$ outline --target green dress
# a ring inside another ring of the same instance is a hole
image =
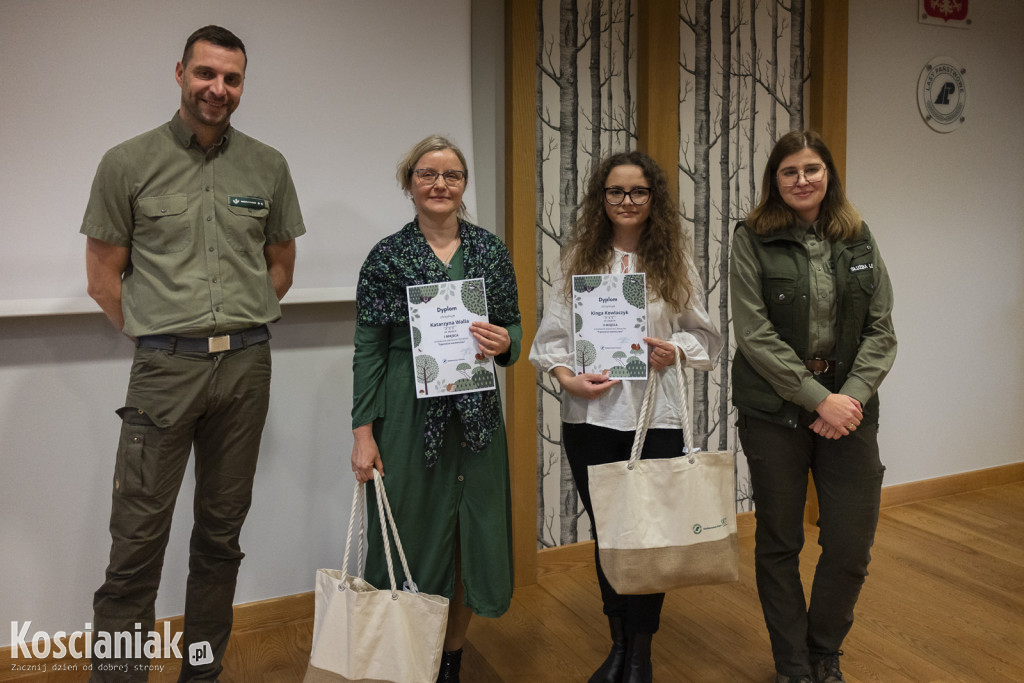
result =
[[[500,417],[487,445],[477,452],[468,446],[460,414],[454,412],[445,422],[436,461],[428,467],[424,455],[428,399],[417,399],[409,323],[377,326],[362,323],[366,316],[358,316],[355,336],[353,428],[373,422],[373,433],[383,461],[385,485],[413,577],[420,591],[454,597],[456,532],[459,534],[465,602],[478,615],[497,618],[509,608],[512,592],[512,536],[509,471],[505,429]],[[368,549],[365,579],[380,589],[389,584],[372,486],[368,491]],[[494,360],[500,365],[509,366],[519,357],[522,335],[520,322],[502,323],[490,320],[505,327],[512,341],[510,351]],[[459,247],[446,274],[452,281],[467,278],[464,248]],[[404,575],[393,546],[396,580],[401,584]],[[487,233],[504,250],[504,245]]]

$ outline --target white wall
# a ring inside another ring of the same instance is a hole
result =
[[[79,241],[66,239],[80,224],[97,162],[107,148],[167,121],[181,99],[173,72],[188,34],[206,22],[229,26],[245,41],[249,57],[244,94],[232,121],[241,130],[279,149],[289,161],[309,231],[300,244],[305,266],[296,272],[293,298],[305,291],[355,287],[360,262],[372,245],[411,218],[413,208],[396,193],[395,165],[413,143],[431,133],[443,133],[457,141],[474,169],[471,89],[470,0],[415,1],[255,0],[88,0],[0,0],[0,150],[0,192],[7,249],[0,251],[0,314],[13,302],[44,301],[80,296],[85,284]],[[464,196],[471,211],[475,209],[474,191]]]
[[[10,319],[0,321],[0,428],[4,473],[0,489],[0,577],[0,643],[9,643],[9,622],[33,620],[31,632],[81,629],[91,618],[91,595],[102,581],[109,545],[107,526],[115,449],[120,425],[113,410],[123,404],[132,351],[131,342],[113,330],[102,314]],[[350,470],[351,342],[354,331],[354,303],[286,306],[284,322],[274,325],[272,399],[250,515],[242,534],[243,562],[236,598],[239,603],[311,590],[315,568],[338,565],[353,482]],[[189,472],[179,497],[157,608],[159,617],[182,613],[191,518],[192,476]]]
[[[477,224],[503,237],[505,233],[504,216],[505,209],[504,184],[504,17],[502,4],[493,0],[471,0],[472,103],[473,146],[475,165],[471,170],[476,197],[476,214],[470,218]]]
[[[882,387],[881,443],[889,484],[908,482],[1021,461],[1024,438],[1024,241],[1024,46],[1024,3],[1013,0],[971,2],[972,26],[966,30],[917,23],[916,0],[853,0],[850,5],[847,190],[877,237],[897,294],[894,317],[900,348],[894,369]],[[917,101],[917,80],[930,58],[950,56],[966,69],[968,100],[965,123],[959,130],[944,134],[933,132],[919,116]]]
[[[93,17],[106,37],[155,14],[175,14],[169,25],[152,20],[146,27],[160,26],[154,50],[170,40],[176,51],[159,71],[166,78],[163,105],[133,95],[133,79],[93,72],[94,93],[103,92],[109,118],[113,101],[125,110],[158,108],[143,128],[157,125],[178,103],[172,72],[187,34],[204,20],[227,24],[246,40],[252,64],[246,95],[235,117],[240,128],[256,135],[260,124],[270,128],[261,138],[279,147],[289,157],[310,235],[298,240],[297,286],[311,265],[329,263],[331,253],[318,253],[313,235],[329,231],[350,236],[369,232],[361,212],[397,214],[387,231],[396,231],[413,212],[388,171],[369,188],[381,196],[371,200],[341,183],[333,170],[314,173],[278,142],[285,133],[316,147],[339,144],[357,153],[330,156],[328,167],[355,171],[371,160],[392,168],[406,148],[428,132],[450,133],[469,156],[474,176],[466,201],[475,212],[476,194],[486,198],[476,218],[490,228],[502,209],[494,158],[503,139],[494,123],[476,135],[470,122],[469,70],[485,64],[484,80],[472,91],[484,91],[488,109],[500,115],[501,82],[487,84],[501,69],[502,43],[499,5],[468,0],[444,0],[429,7],[409,0],[386,0],[394,11],[380,12],[383,3],[340,3],[304,0],[303,9],[266,0],[221,2],[208,13],[181,11],[208,7],[194,0],[169,3],[102,0],[118,22]],[[131,343],[114,331],[101,314],[41,315],[31,309],[24,318],[0,311],[0,536],[0,647],[10,643],[10,621],[32,621],[31,632],[82,629],[92,616],[92,594],[101,583],[109,549],[108,521],[114,458],[120,423],[113,410],[123,405],[132,353]],[[287,304],[282,322],[273,325],[273,374],[271,403],[251,510],[240,540],[245,552],[235,602],[242,603],[312,590],[316,568],[339,566],[354,480],[350,468],[351,371],[355,308],[352,302]],[[330,59],[311,67],[331,74],[331,84],[342,76],[381,88],[372,68],[363,68],[361,61],[377,59],[392,75],[406,69],[416,88],[391,87],[375,101],[354,91],[319,93],[307,84],[295,88],[301,99],[290,122],[267,124],[257,96],[269,78],[288,79],[270,68],[265,50],[281,50],[281,34],[311,21],[317,41],[332,31],[323,14],[359,33],[363,42],[341,41],[326,46],[359,59]],[[158,618],[183,612],[193,484],[190,470],[179,497],[156,608]],[[64,54],[45,36],[51,17],[33,14],[36,7],[60,14],[59,0],[0,0],[0,16],[24,18],[18,25],[0,23],[0,31],[33,46],[46,45],[46,65],[72,64],[81,45]],[[91,178],[103,149],[140,130],[131,130],[88,154],[83,191],[63,199],[79,208],[38,249],[56,249],[68,262],[62,277],[84,279],[84,238],[76,234]],[[341,117],[339,107],[302,104],[323,95],[342,96],[357,109],[383,100],[387,116],[402,120],[394,135],[347,135],[346,128],[366,129]],[[11,137],[21,111],[10,96],[0,100],[0,128]],[[355,211],[330,211],[310,198],[332,193],[363,205]],[[53,111],[53,94],[40,79],[14,78],[19,88],[29,82],[49,97],[48,116],[77,117],[77,106]],[[18,182],[54,173],[49,160],[39,159],[39,168],[25,169]],[[390,50],[388,40],[402,39],[404,50],[422,49],[428,58],[411,63],[407,52]],[[244,21],[232,22],[232,2],[253,8]],[[38,293],[38,297],[85,296],[84,285],[68,291]],[[29,236],[23,222],[0,216],[5,232],[20,226],[22,239]],[[8,249],[0,262],[6,266],[22,260],[18,250]],[[476,165],[472,152],[476,140],[485,147],[485,159]],[[13,186],[0,184],[0,205],[7,206]],[[417,88],[432,87],[432,103],[421,102]],[[283,25],[262,20],[274,12],[287,14]],[[37,293],[5,291],[0,297],[33,298]],[[400,14],[399,31],[379,25]],[[96,33],[79,38],[95,53]],[[470,39],[479,41],[477,58],[470,59]],[[424,115],[424,105],[442,110],[443,116]],[[124,125],[123,117],[114,116],[109,126]],[[29,62],[36,49],[18,53]],[[347,255],[358,264],[366,253]],[[105,140],[109,127],[94,132]]]

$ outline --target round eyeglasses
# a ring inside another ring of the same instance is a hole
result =
[[[825,178],[826,172],[825,165],[815,164],[806,166],[802,171],[795,168],[787,168],[779,171],[778,178],[780,186],[788,188],[799,184],[801,175],[805,182],[812,184],[820,182]]]
[[[457,186],[466,178],[466,171],[455,170],[451,170],[440,172],[433,169],[419,168],[412,171],[416,178],[424,185],[430,185],[434,184],[440,175],[447,186]]]
[[[651,188],[639,186],[628,191],[618,187],[608,187],[604,188],[605,199],[608,204],[615,206],[620,205],[628,196],[633,205],[644,205],[650,200],[651,194]]]

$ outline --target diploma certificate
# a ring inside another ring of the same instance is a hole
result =
[[[606,373],[612,378],[624,380],[646,380],[648,372],[647,346],[643,339],[647,335],[646,282],[645,273],[623,274],[577,275],[572,278],[572,290],[574,322],[574,349],[575,369],[577,373]]]
[[[488,322],[487,307],[483,278],[407,286],[407,296],[416,394],[417,398],[492,390],[496,388],[495,372],[492,358],[483,355],[470,331],[470,324],[475,321]]]

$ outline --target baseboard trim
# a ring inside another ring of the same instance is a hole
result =
[[[882,493],[882,507],[892,507],[967,492],[994,486],[1024,481],[1024,462],[1005,465],[910,483],[884,487]],[[309,592],[235,605],[233,635],[240,635],[270,629],[279,629],[282,625],[312,622],[314,611],[314,592]],[[593,564],[593,541],[586,541],[538,551],[538,578]],[[40,670],[53,671],[53,665],[62,661],[52,657],[44,659],[14,658],[14,646],[0,648],[0,681],[23,680],[46,680],[38,675]],[[738,533],[741,537],[752,536],[755,524],[753,512],[737,514]],[[171,634],[182,630],[183,618],[178,616],[156,621],[156,630],[162,633],[164,622],[169,622]],[[14,671],[15,664],[23,666],[40,666],[34,671]]]
[[[881,502],[883,508],[924,501],[945,496],[968,492],[990,487],[1024,481],[1024,462],[1020,462],[909,483],[883,487]]]

